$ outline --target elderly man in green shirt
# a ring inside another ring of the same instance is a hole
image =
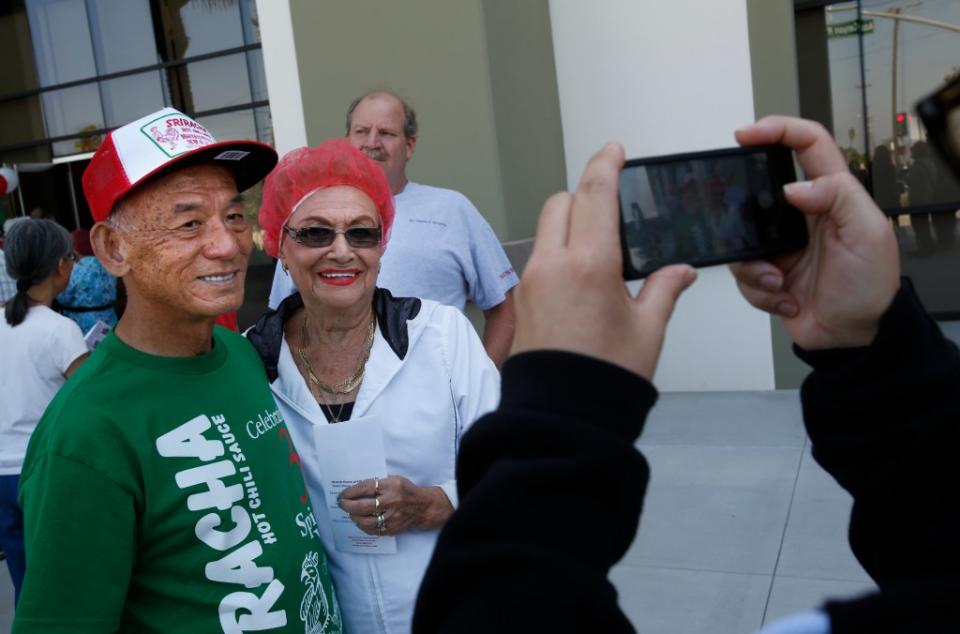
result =
[[[299,458],[270,394],[261,361],[242,337],[212,324],[216,316],[240,306],[252,240],[240,193],[262,179],[277,162],[274,150],[256,142],[217,142],[202,125],[169,107],[109,133],[83,175],[84,192],[96,222],[90,235],[97,256],[109,272],[124,279],[128,296],[126,311],[116,327],[54,399],[32,437],[21,477],[19,499],[25,518],[27,569],[13,632],[342,632],[339,610],[299,466]],[[247,432],[264,420],[272,422],[266,434]]]

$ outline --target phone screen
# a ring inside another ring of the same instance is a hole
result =
[[[644,276],[666,264],[683,262],[701,266],[770,255],[802,247],[806,240],[805,222],[801,214],[783,200],[782,185],[793,180],[793,165],[789,151],[763,146],[629,161],[620,175],[621,228],[627,276],[632,278]]]

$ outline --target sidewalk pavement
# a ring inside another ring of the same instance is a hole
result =
[[[625,557],[610,574],[620,594],[620,605],[639,631],[666,634],[749,634],[765,623],[792,612],[817,607],[826,598],[861,594],[874,586],[850,553],[845,534],[852,499],[810,457],[796,389],[779,391],[707,393],[664,393],[654,409],[638,446],[648,458],[653,473],[637,538]],[[602,538],[602,521],[598,526],[598,537]]]

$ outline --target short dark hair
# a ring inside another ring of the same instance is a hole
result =
[[[31,287],[41,282],[54,272],[62,259],[70,254],[72,249],[70,235],[67,230],[52,220],[31,218],[27,217],[19,220],[11,226],[5,240],[4,253],[6,268],[9,275],[17,281],[17,294],[6,303],[4,310],[7,323],[12,326],[16,326],[23,322],[29,309],[29,299],[27,293]]]
[[[355,110],[361,102],[369,97],[378,96],[387,96],[396,99],[402,106],[404,117],[404,122],[403,131],[405,136],[409,138],[416,138],[418,131],[418,124],[415,111],[409,103],[399,95],[389,90],[375,90],[364,94],[352,101],[348,108],[346,116],[346,133],[349,135],[352,124],[352,117]]]

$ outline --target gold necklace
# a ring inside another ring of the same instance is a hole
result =
[[[340,418],[343,412],[346,403],[341,403],[339,407],[336,415],[333,414],[333,410],[331,405],[317,402],[321,408],[325,415],[327,415],[330,423],[335,424],[341,422]]]
[[[328,394],[337,395],[349,394],[362,382],[365,371],[365,366],[372,348],[375,332],[376,318],[374,314],[369,324],[367,337],[364,346],[364,351],[358,368],[354,374],[343,382],[333,385],[327,383],[319,379],[306,353],[307,342],[307,315],[305,311],[301,329],[301,340],[298,350],[299,355],[307,370],[308,377],[319,389]]]

